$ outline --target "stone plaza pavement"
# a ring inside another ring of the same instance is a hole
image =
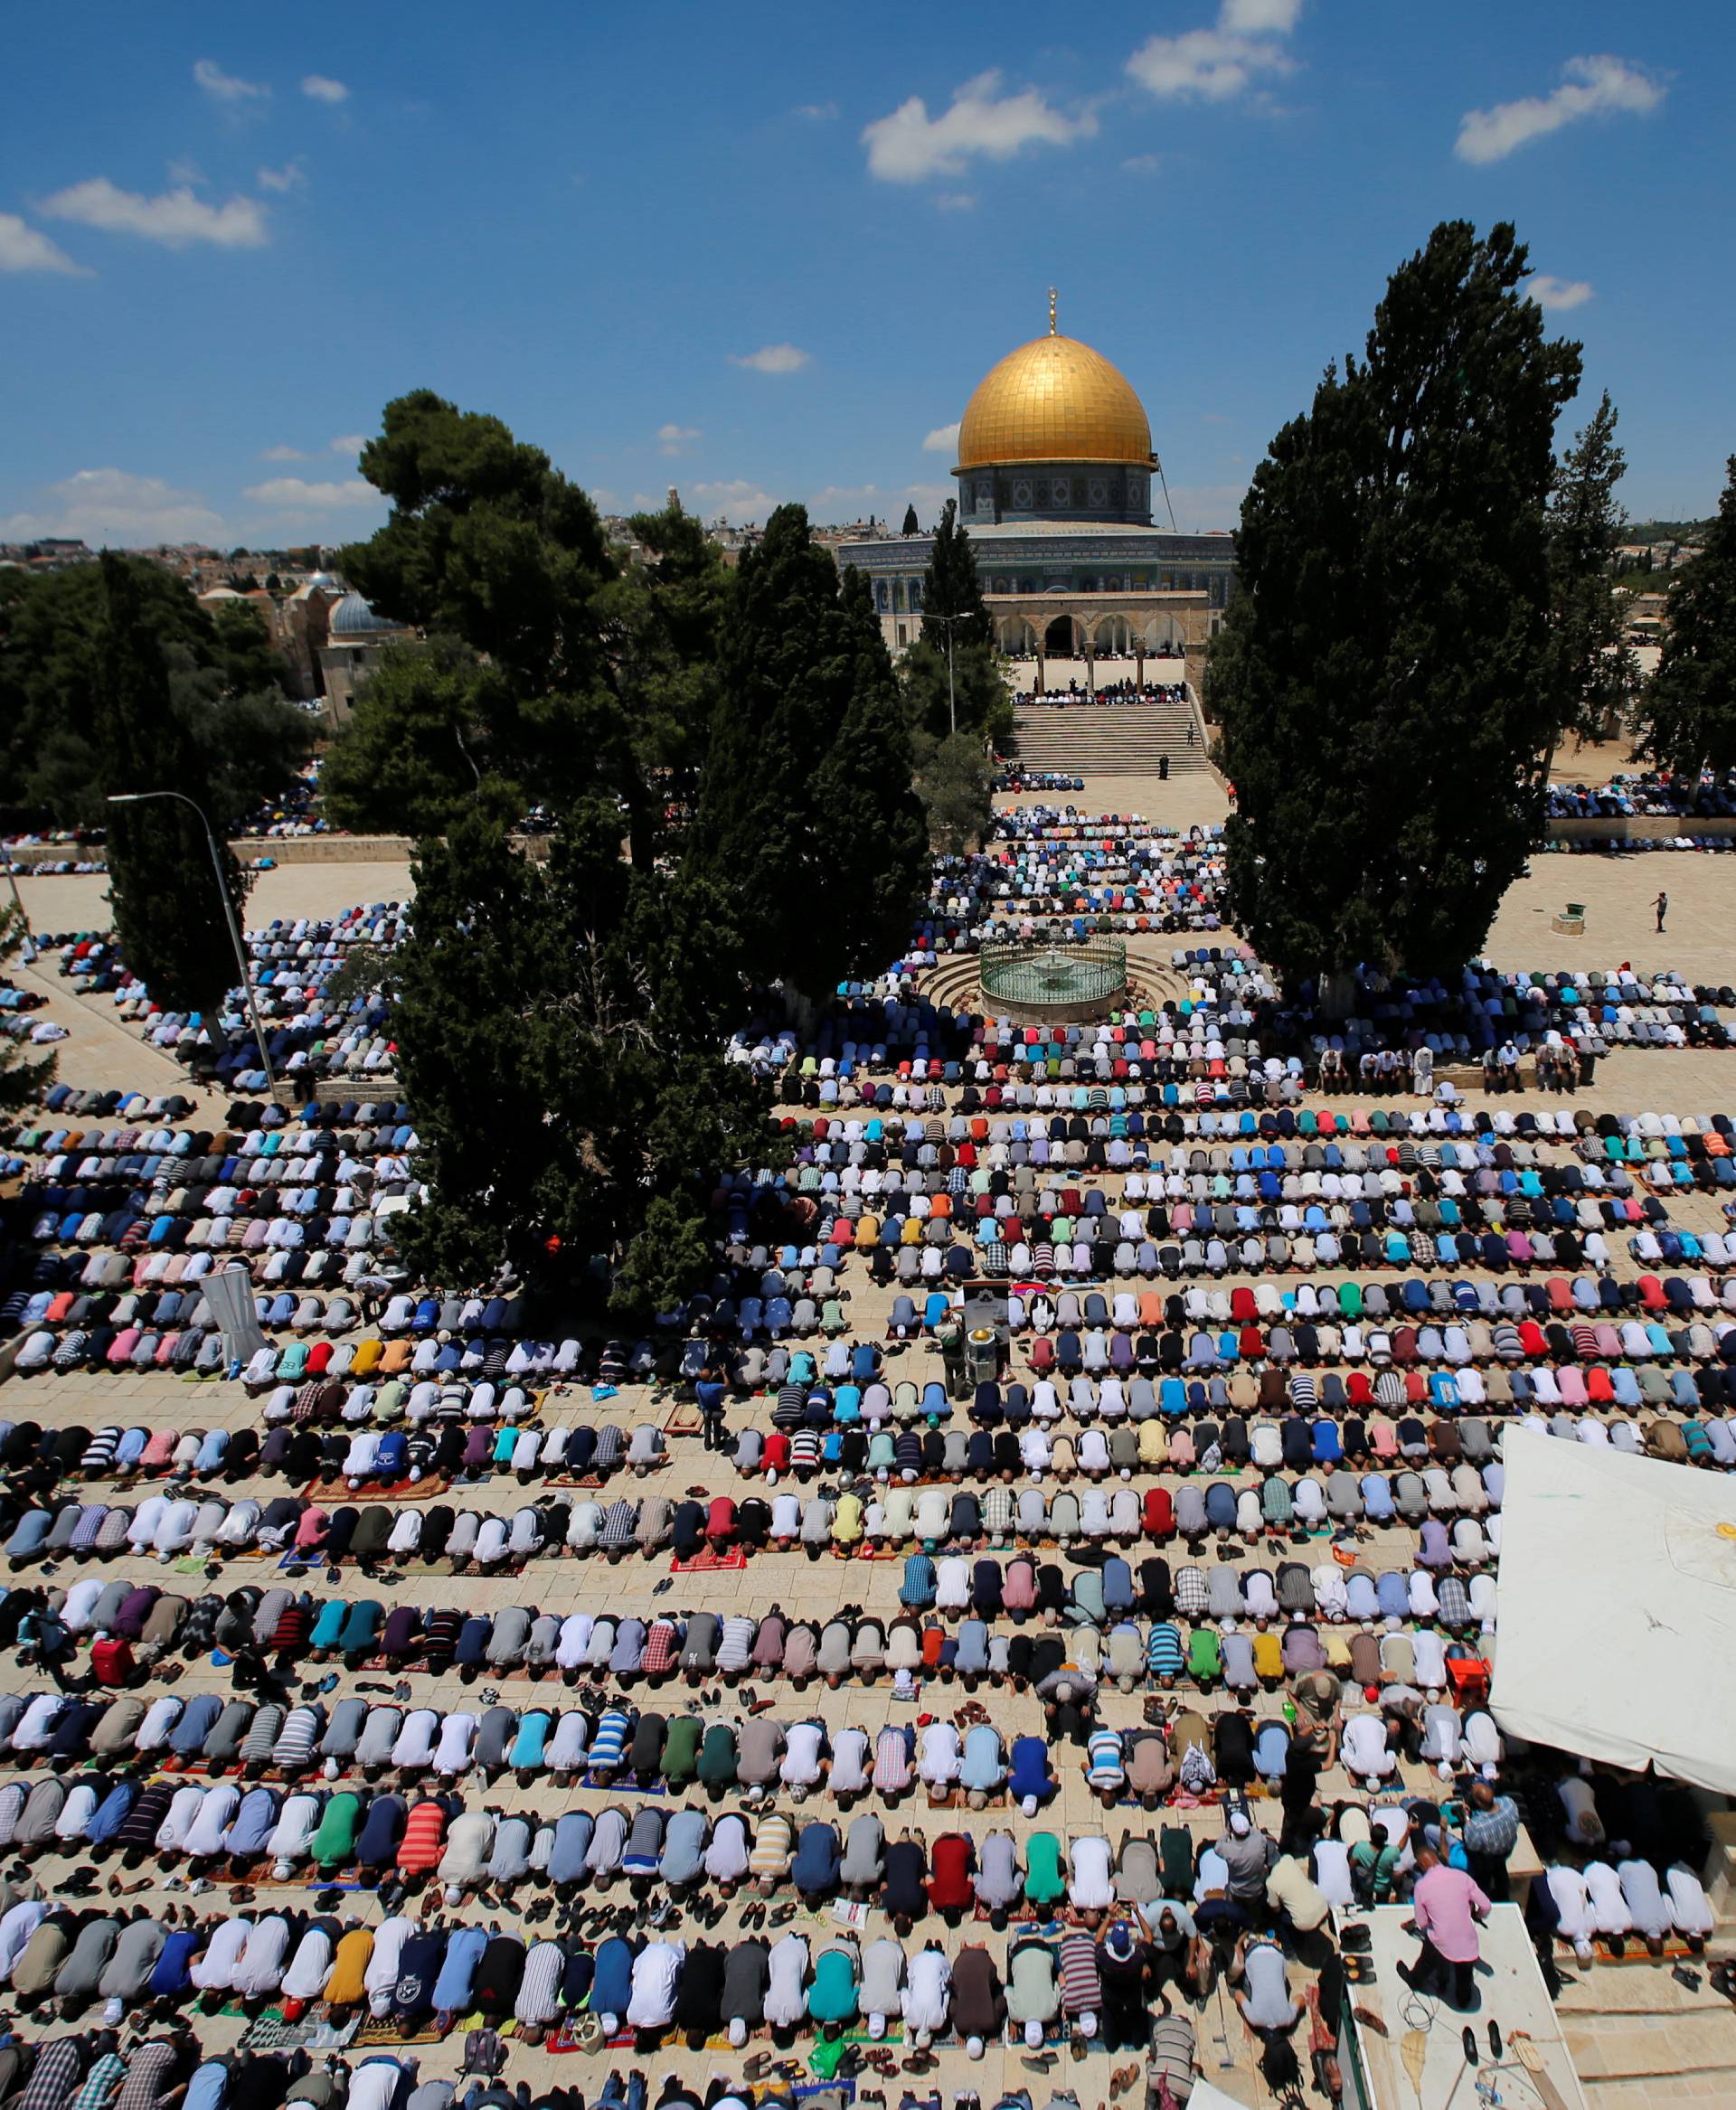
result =
[[[1736,861],[1684,854],[1623,858],[1547,855],[1509,892],[1486,949],[1499,965],[1533,968],[1668,965],[1714,981],[1729,973]],[[846,1605],[885,1618],[895,1615],[901,1563],[765,1553],[740,1568],[672,1578],[666,1552],[652,1560],[538,1559],[516,1577],[384,1570],[370,1584],[346,1568],[341,1593],[492,1612],[516,1603],[562,1615],[783,1609],[789,1616],[822,1621]],[[1559,2011],[1595,2110],[1682,2099],[1736,2107],[1736,2012],[1704,1985],[1693,1992],[1642,1959],[1571,1973]],[[81,1374],[14,1381],[0,1392],[4,1413],[57,1423],[240,1427],[255,1423],[259,1407],[238,1386],[154,1375]],[[987,2106],[1005,2090],[1028,2088],[1040,2109],[1052,2090],[1072,2088],[1084,2110],[1139,2096],[1110,2087],[1126,2055],[1050,2053],[1041,2068],[997,2044],[976,2064],[949,2048],[923,2077],[860,2075],[856,2095],[880,2088],[892,2110],[901,2090],[974,2090]],[[1736,1050],[1614,1054],[1577,1103],[1600,1109],[1706,1112],[1736,1107]],[[71,1036],[58,1050],[67,1081],[158,1091],[187,1088],[184,1073],[94,1003],[73,997],[51,966],[33,974]],[[259,876],[249,921],[321,913],[408,892],[406,865],[291,865]],[[967,1696],[953,1683],[930,1681],[912,1707],[894,1702],[885,1678],[836,1691],[767,1689],[779,1719],[817,1715],[833,1729],[951,1714]],[[1086,1792],[1080,1751],[1056,1750],[1060,1794],[1037,1822],[1060,1834],[1102,1831],[1112,1842],[1176,1821],[1213,1837],[1215,1812],[1106,1810]],[[1163,783],[1123,779],[1072,796],[1074,805],[1137,811],[1179,827],[1221,819],[1227,805],[1213,780],[1200,777]],[[1273,2099],[1256,2072],[1253,2043],[1222,1992],[1195,2017],[1205,2077],[1250,2107]],[[37,928],[63,932],[105,922],[102,878],[53,877],[20,881]],[[726,1459],[704,1453],[696,1436],[674,1434],[668,1462],[632,1493],[749,1492]],[[558,1389],[542,1405],[545,1422],[606,1415],[626,1426],[670,1418],[674,1399],[638,1385],[593,1409],[586,1388]],[[547,1817],[618,1799],[581,1786],[519,1788],[508,1774],[488,1791],[464,1783],[468,1803]],[[885,1818],[887,1835],[1023,1825],[1018,1812],[929,1808],[920,1792]],[[609,2058],[556,2058],[519,2046],[511,2052],[508,2081],[578,2086],[594,2098]],[[741,2071],[737,2054],[662,2052],[648,2066],[653,2089],[665,2070],[697,2083]],[[892,1297],[855,1273],[849,1276],[851,1334],[881,1339]],[[1014,1690],[984,1694],[1005,1738],[1041,1729],[1039,1701]],[[475,1705],[476,1686],[412,1672],[413,1705]],[[231,1560],[216,1582],[181,1581],[187,1594],[278,1579],[265,1560]],[[514,1676],[498,1681],[507,1705],[561,1704],[562,1686]],[[889,1378],[939,1378],[939,1358],[918,1344],[889,1356]],[[1409,1561],[1409,1532],[1373,1531],[1363,1556],[1376,1568]],[[456,2072],[461,2048],[458,2039],[412,2047],[425,2078]],[[1588,904],[1588,936],[1566,939],[1548,929],[1548,912],[1570,898]],[[259,1907],[308,1906],[318,1885],[259,1883]],[[1099,1712],[1111,1728],[1141,1721],[1143,1697],[1106,1691]],[[189,1666],[178,1691],[227,1691],[226,1673],[203,1661]],[[793,1923],[817,1952],[838,1925],[831,1913],[799,1913]],[[184,1881],[156,1873],[143,1898],[157,1909],[186,1899]],[[222,2048],[241,2034],[240,2020],[217,2016],[196,2024],[206,2046]],[[1712,1201],[1697,1194],[1672,1206],[1686,1225],[1719,1222]],[[1665,938],[1652,936],[1649,900],[1663,884],[1673,900]],[[485,1510],[514,1507],[512,1482],[498,1476],[479,1493]],[[149,1576],[151,1565],[132,1555],[80,1573]],[[733,1404],[731,1430],[767,1419],[764,1403]],[[1011,1938],[967,1925],[958,1939],[986,1939],[999,1962]],[[1428,1767],[1406,1766],[1406,1788],[1426,1794],[1438,1784]],[[1349,1777],[1334,1769],[1320,1780],[1325,1800],[1350,1793]],[[667,1687],[654,1703],[674,1712],[696,1695]],[[839,1818],[825,1794],[790,1813]],[[745,1897],[707,1940],[731,1940]],[[362,1892],[344,1905],[377,1919],[378,1900]],[[35,1867],[50,1885],[65,1866],[48,1858]],[[518,1907],[508,1898],[491,1917],[509,1924]],[[877,1913],[862,1930],[865,1940],[885,1930]],[[29,1673],[8,1672],[8,1686],[33,1682]],[[219,1890],[202,1907],[223,1908]]]

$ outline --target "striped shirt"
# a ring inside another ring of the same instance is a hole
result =
[[[756,1621],[745,1615],[736,1615],[724,1618],[714,1665],[719,1672],[740,1672],[749,1668],[757,1632]]]
[[[1118,1732],[1105,1729],[1095,1731],[1090,1738],[1087,1752],[1087,1777],[1089,1785],[1095,1791],[1118,1788],[1124,1784],[1126,1776],[1121,1739]]]
[[[780,1879],[788,1871],[793,1847],[793,1828],[788,1819],[778,1814],[772,1814],[762,1819],[758,1828],[749,1861],[749,1875],[752,1880]]]
[[[1063,2011],[1071,2016],[1099,2010],[1103,2003],[1095,1939],[1090,1934],[1077,1930],[1064,1936],[1061,1944],[1059,1979]]]
[[[1173,1678],[1180,1675],[1184,1659],[1182,1643],[1176,1628],[1167,1622],[1155,1622],[1150,1631],[1147,1645],[1147,1666],[1152,1675]]]
[[[626,1747],[631,1729],[631,1718],[626,1710],[612,1707],[600,1716],[591,1745],[590,1769],[599,1772],[613,1772],[618,1770],[624,1760]]]
[[[324,1730],[323,1710],[308,1706],[297,1706],[290,1710],[271,1750],[273,1762],[287,1770],[302,1770],[309,1763],[316,1741]]]

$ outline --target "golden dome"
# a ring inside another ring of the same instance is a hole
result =
[[[1003,358],[978,384],[967,405],[959,430],[957,467],[963,470],[983,465],[1044,461],[1149,464],[1153,458],[1149,426],[1139,398],[1122,373],[1092,348],[1076,340],[1053,333],[1035,338]]]

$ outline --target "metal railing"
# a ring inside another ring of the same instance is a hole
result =
[[[1127,989],[1127,956],[1126,945],[1111,937],[1092,937],[1081,945],[1064,947],[1037,946],[985,947],[979,956],[979,981],[983,995],[1022,1006],[1065,1008],[1107,1003]]]

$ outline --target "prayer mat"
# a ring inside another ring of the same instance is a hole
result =
[[[650,1797],[665,1797],[669,1792],[667,1785],[660,1781],[646,1786],[639,1786],[626,1779],[615,1778],[606,1779],[587,1772],[580,1783],[583,1787],[599,1792],[629,1794]]]
[[[703,1430],[703,1418],[697,1407],[691,1402],[679,1400],[672,1403],[671,1409],[662,1426],[664,1434],[685,1436],[700,1434]]]
[[[707,1548],[689,1560],[672,1559],[671,1572],[681,1574],[698,1573],[744,1568],[747,1565],[747,1555],[738,1548],[720,1555]]]
[[[350,1490],[341,1475],[336,1481],[311,1480],[302,1491],[302,1498],[311,1502],[328,1502],[340,1497],[347,1500],[388,1502],[410,1502],[427,1500],[448,1490],[449,1483],[444,1475],[435,1474],[413,1481],[407,1478],[386,1485],[369,1484],[358,1490]]]

